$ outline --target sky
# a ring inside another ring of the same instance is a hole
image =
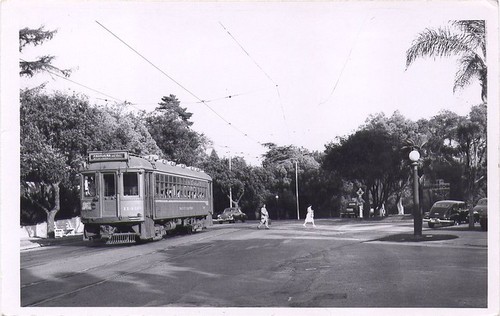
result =
[[[152,111],[164,95],[174,94],[192,114],[193,129],[208,136],[219,156],[241,156],[253,164],[259,164],[266,149],[262,144],[270,142],[280,145],[291,144],[311,150],[324,150],[324,146],[338,137],[350,134],[363,124],[369,115],[382,112],[389,116],[397,110],[410,119],[430,118],[445,108],[465,116],[472,106],[481,103],[479,82],[474,82],[468,88],[453,93],[453,81],[457,66],[457,58],[419,59],[406,70],[406,51],[418,34],[426,28],[445,26],[453,19],[489,19],[495,12],[487,1],[471,2],[377,2],[227,2],[111,2],[14,2],[12,6],[17,18],[17,28],[45,26],[47,30],[58,30],[53,39],[40,46],[25,48],[19,57],[28,60],[46,54],[57,56],[54,65],[73,70],[69,81],[49,74],[20,80],[20,87],[31,87],[46,81],[47,88],[85,94],[93,104],[101,104],[128,101],[130,111]]]

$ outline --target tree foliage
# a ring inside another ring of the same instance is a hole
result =
[[[324,164],[324,169],[333,171],[346,180],[355,181],[364,191],[369,190],[373,207],[377,209],[387,202],[388,198],[400,190],[400,181],[407,181],[408,175],[408,171],[401,167],[402,163],[405,161],[403,152],[401,150],[402,144],[396,136],[381,128],[364,128],[336,143],[331,143],[326,146]]]
[[[127,112],[126,108],[127,104],[116,104],[116,105],[96,107],[97,113],[93,127],[94,131],[99,133],[100,137],[93,139],[91,146],[91,150],[114,150],[118,149],[127,150],[132,153],[139,155],[144,155],[153,154],[162,156],[162,152],[149,132],[147,127],[140,114],[138,115],[131,112]]]
[[[470,113],[466,116],[461,116],[449,111],[443,111],[429,120],[420,120],[421,132],[429,135],[429,140],[424,148],[424,172],[433,180],[441,178],[451,183],[451,196],[458,199],[467,199],[471,203],[486,194],[487,174],[487,106],[483,104],[471,108]]]
[[[233,193],[233,199],[243,211],[247,213],[250,218],[254,218],[255,212],[259,210],[261,206],[270,195],[267,184],[270,180],[270,174],[263,167],[252,166],[248,165],[242,157],[235,157],[231,158],[231,170],[229,167],[229,158],[219,158],[215,150],[213,150],[210,156],[203,164],[203,169],[213,178],[214,204],[215,211],[219,212],[230,205],[229,200],[229,188]]]
[[[449,26],[435,29],[427,29],[420,33],[406,52],[406,64],[407,68],[417,59],[425,56],[434,57],[446,57],[455,55],[459,57],[459,66],[455,78],[453,90],[461,89],[470,84],[473,78],[478,79],[482,87],[481,96],[483,101],[487,100],[487,77],[486,54],[486,32],[484,20],[460,20],[456,21],[452,21]]]
[[[163,97],[155,111],[148,113],[144,113],[143,118],[150,134],[167,159],[188,165],[199,166],[202,162],[202,160],[205,155],[205,149],[208,142],[207,138],[203,135],[191,129],[193,122],[190,121],[192,114],[186,111],[188,109],[180,107],[180,101],[173,95]]]
[[[270,176],[268,185],[271,193],[267,201],[271,205],[278,203],[277,207],[286,218],[297,218],[297,189],[298,187],[299,216],[304,216],[307,205],[312,203],[316,212],[316,216],[332,216],[340,198],[338,191],[341,182],[331,174],[322,170],[320,162],[324,156],[320,153],[311,151],[291,145],[289,146],[278,146],[273,143],[268,143],[264,145],[268,148],[268,152],[264,155],[263,168],[269,171]],[[276,194],[278,197],[278,201],[272,201]]]
[[[55,57],[51,55],[43,55],[32,61],[27,61],[23,59],[20,60],[20,75],[31,77],[40,72],[52,72],[59,73],[67,77],[71,74],[71,70],[67,69],[61,69],[52,65]],[[25,47],[29,45],[37,46],[43,44],[46,40],[51,40],[57,31],[56,30],[46,31],[43,25],[39,29],[24,28],[19,31],[19,52],[22,52]]]
[[[59,194],[73,196],[74,201],[78,201],[77,174],[89,151],[96,150],[122,149],[138,154],[157,154],[161,153],[140,117],[133,114],[124,112],[122,107],[99,107],[91,106],[85,97],[78,95],[70,95],[58,92],[51,94],[46,93],[41,87],[34,89],[21,91],[20,125],[21,129],[21,182],[23,190],[22,206],[26,220],[42,218],[35,214],[41,210],[49,216],[49,232],[53,231],[53,220],[61,207],[65,215],[74,215],[78,210],[78,203],[61,203]]]
[[[36,206],[44,211],[48,217],[48,233],[53,232],[53,222],[61,207],[60,198],[61,190],[70,190],[74,187],[79,166],[83,160],[82,152],[85,148],[85,140],[77,128],[85,129],[91,121],[85,114],[92,115],[88,110],[87,102],[75,96],[69,96],[58,93],[51,95],[44,94],[41,89],[34,89],[21,91],[20,125],[21,129],[21,183],[24,202],[29,201],[28,205]]]

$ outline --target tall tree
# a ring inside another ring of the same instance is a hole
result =
[[[99,130],[100,136],[94,139],[91,145],[93,150],[107,150],[124,149],[138,155],[144,155],[153,154],[161,156],[162,152],[149,132],[145,123],[142,119],[142,114],[137,115],[131,112],[126,111],[127,104],[117,104],[109,106],[96,107],[97,115],[94,124],[94,129]]]
[[[89,108],[87,102],[77,96],[70,96],[58,93],[51,95],[43,94],[41,88],[21,91],[20,109],[21,145],[21,184],[24,199],[44,210],[47,215],[48,234],[52,233],[54,228],[54,220],[61,207],[60,198],[61,189],[74,187],[78,170],[83,160],[83,153],[88,147],[92,139],[98,138],[97,129],[90,127],[95,118],[95,112]]]
[[[202,164],[202,168],[206,173],[210,175],[212,179],[213,189],[213,196],[214,210],[216,213],[221,211],[228,206],[227,198],[225,192],[223,188],[223,182],[219,179],[226,177],[228,168],[221,159],[220,159],[215,150],[213,150],[209,156]]]
[[[428,141],[423,148],[424,154],[424,173],[432,180],[441,178],[450,183],[450,197],[457,199],[466,199],[471,206],[479,198],[485,196],[487,181],[487,109],[486,104],[471,107],[470,113],[466,116],[460,116],[450,111],[443,111],[429,120],[419,120],[420,132],[428,135]]]
[[[205,136],[191,129],[193,124],[190,120],[192,113],[187,112],[187,109],[180,106],[180,101],[173,95],[163,97],[155,111],[144,114],[144,119],[149,132],[166,157],[166,158],[182,164],[199,166],[202,161],[202,157],[206,156],[205,151],[208,140]]]
[[[380,113],[369,116],[363,129],[376,131],[377,130],[388,132],[386,133],[392,136],[397,143],[404,144],[408,142],[417,143],[421,143],[421,135],[418,134],[418,125],[414,122],[404,117],[399,111],[395,111],[389,118],[384,113]],[[400,149],[402,152],[402,160],[393,166],[399,175],[397,180],[394,184],[396,203],[399,214],[404,214],[403,197],[409,182],[408,163],[407,155],[412,149],[404,146]]]
[[[305,209],[303,206],[307,203],[313,204],[317,207],[321,205],[326,207],[325,200],[331,200],[324,196],[320,196],[318,191],[314,192],[314,188],[319,188],[318,182],[326,178],[320,176],[320,165],[318,161],[318,153],[311,153],[305,149],[291,145],[287,146],[278,146],[273,143],[266,143],[265,146],[269,149],[264,156],[263,166],[272,176],[267,186],[268,186],[273,195],[269,197],[273,200],[276,193],[279,197],[281,208],[286,210],[285,216],[292,218],[296,217],[297,199],[299,199],[299,208]],[[297,186],[299,191],[297,197]]]
[[[460,89],[470,84],[474,78],[478,79],[481,85],[481,97],[485,103],[487,99],[487,77],[486,54],[486,33],[484,20],[459,20],[457,21],[452,21],[450,26],[433,29],[427,29],[420,33],[406,52],[406,65],[407,69],[416,59],[426,56],[433,57],[440,57],[456,55],[459,56],[459,67],[456,73],[453,90]]]
[[[379,209],[388,199],[393,194],[399,189],[398,185],[402,178],[407,179],[408,170],[397,167],[401,165],[401,162],[406,160],[400,149],[402,145],[398,139],[382,129],[362,129],[345,138],[341,138],[339,142],[335,143],[331,143],[326,146],[325,157],[323,164],[325,169],[333,171],[340,175],[343,179],[357,183],[364,189],[369,190],[374,208]]]
[[[464,173],[463,178],[465,183],[467,200],[471,206],[481,197],[486,194],[487,174],[487,150],[486,123],[487,117],[485,105],[479,105],[472,108],[468,116],[459,122],[456,132],[458,145],[457,150],[464,169]]]
[[[52,148],[46,141],[45,137],[39,134],[39,128],[32,122],[27,122],[23,125],[22,112],[21,115],[21,171],[22,187],[21,201],[26,201],[31,202],[45,211],[48,219],[48,231],[53,232],[54,226],[53,222],[56,214],[60,208],[60,183],[65,179],[64,175],[60,171],[65,169],[60,167],[64,164],[64,157]],[[71,71],[58,68],[51,64],[55,57],[50,55],[45,55],[32,61],[27,61],[20,58],[20,76],[25,76],[32,77],[35,73],[47,71],[47,72],[54,71],[69,77]],[[46,31],[43,26],[37,29],[24,28],[19,31],[19,52],[21,53],[26,46],[30,45],[37,46],[52,38],[57,31]],[[25,105],[30,102],[25,102],[33,95],[29,95],[28,90],[21,93],[21,113],[23,109],[23,100]],[[52,197],[55,202],[52,208],[47,207],[50,203]],[[37,88],[32,91],[37,95],[41,90]]]
[[[88,151],[95,150],[123,149],[138,154],[157,154],[162,153],[138,116],[123,112],[120,107],[95,107],[90,105],[85,97],[78,95],[69,95],[58,92],[46,94],[41,87],[33,89],[21,91],[20,125],[21,129],[21,185],[23,189],[22,207],[25,215],[29,209],[43,209],[47,215],[48,232],[53,233],[55,215],[65,206],[60,199],[60,193],[72,194],[74,200],[78,200],[77,177],[80,167],[85,160]]]
[[[244,159],[240,157],[233,157],[231,170],[229,170],[229,159],[225,158],[220,159],[214,150],[211,154],[204,163],[203,168],[213,179],[214,202],[214,207],[217,213],[229,206],[229,190],[231,187],[233,195],[232,198],[250,218],[253,218],[255,213],[269,195],[268,189],[266,184],[269,183],[269,175],[264,168],[247,165]]]
[[[35,74],[39,72],[54,72],[59,73],[67,77],[71,74],[71,70],[67,69],[61,69],[53,65],[52,62],[54,61],[55,57],[51,55],[44,55],[34,60],[28,61],[21,59],[20,62],[20,75],[32,77]],[[39,29],[24,28],[19,31],[19,52],[22,52],[25,47],[29,45],[37,46],[40,45],[46,41],[52,39],[56,32],[56,30],[46,31],[43,25]]]

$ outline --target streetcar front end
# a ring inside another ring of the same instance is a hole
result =
[[[146,165],[136,164],[131,164],[128,152],[124,151],[115,151],[111,152],[89,152],[88,162],[81,172],[81,216],[84,227],[84,240],[100,240],[112,242],[134,242],[140,235],[140,225],[145,219],[144,205],[144,177]]]

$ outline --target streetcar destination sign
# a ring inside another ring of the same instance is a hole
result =
[[[128,159],[128,152],[124,151],[119,151],[121,152],[90,152],[89,155],[89,162],[114,161],[127,161]]]

